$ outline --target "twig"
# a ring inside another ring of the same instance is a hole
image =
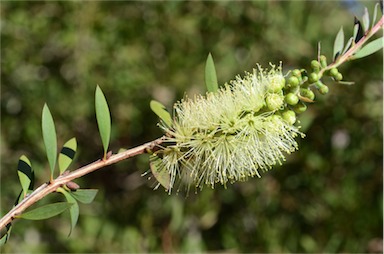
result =
[[[329,65],[325,68],[320,71],[319,75],[322,76],[324,72],[333,68],[335,68],[339,66],[345,62],[349,61],[355,52],[359,50],[362,46],[364,44],[368,41],[370,37],[371,37],[379,31],[379,29],[382,29],[384,22],[384,16],[382,16],[380,20],[376,23],[376,25],[369,30],[367,32],[364,36],[363,38],[362,38],[347,51],[344,55],[340,56],[340,58],[336,59],[336,61]]]
[[[68,174],[62,174],[52,181],[47,183],[44,183],[9,211],[5,216],[0,219],[0,231],[4,228],[26,209],[50,193],[55,192],[57,188],[58,188],[75,179],[79,178],[83,176],[106,166],[111,165],[126,159],[145,153],[149,150],[153,150],[157,146],[164,142],[164,136],[153,141],[111,156],[104,160],[101,159],[92,163],[77,169],[73,171]]]

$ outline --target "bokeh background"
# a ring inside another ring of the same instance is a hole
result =
[[[57,1],[25,2],[1,1],[1,213],[5,214],[11,207],[20,189],[16,170],[19,157],[24,153],[29,157],[36,174],[37,186],[48,180],[49,171],[41,134],[41,110],[47,101],[55,120],[59,147],[72,137],[77,137],[79,149],[72,170],[96,160],[103,155],[94,112],[94,93],[97,83],[103,89],[110,106],[113,127],[111,148],[115,153],[120,148],[130,148],[163,135],[156,125],[158,119],[149,109],[150,99],[159,100],[169,108],[186,94],[204,93],[204,64],[209,51],[213,54],[220,84],[224,83],[260,64],[283,62],[284,70],[308,66],[311,60],[316,58],[318,40],[322,43],[322,51],[330,58],[335,36],[342,25],[346,35],[352,35],[353,17],[365,5],[373,12],[374,2],[338,1],[276,1],[186,2],[182,1],[150,2]],[[381,252],[383,235],[382,110],[383,55],[381,51],[372,56],[346,64],[340,68],[346,80],[356,81],[354,86],[330,85],[330,94],[320,97],[300,119],[307,137],[300,141],[300,150],[288,157],[286,163],[264,174],[262,178],[213,189],[206,188],[196,193],[169,195],[161,189],[153,190],[154,182],[141,175],[149,169],[147,156],[143,155],[100,170],[77,180],[82,187],[100,189],[95,201],[89,205],[81,205],[79,223],[69,238],[70,221],[68,213],[43,221],[16,221],[10,239],[2,251],[27,253],[50,252],[317,252]],[[58,194],[52,194],[38,203],[41,204],[64,199]]]

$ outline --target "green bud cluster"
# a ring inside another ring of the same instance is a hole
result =
[[[331,76],[335,81],[341,81],[343,78],[342,74],[339,72],[337,68],[333,68],[331,69],[330,69],[328,73],[330,77]]]
[[[328,76],[337,82],[341,81],[344,78],[337,68],[331,68],[327,64],[327,59],[323,54],[316,60],[312,60],[310,63],[310,70],[300,69],[293,69],[286,78],[285,86],[282,91],[285,103],[282,108],[280,114],[285,121],[292,122],[295,118],[295,114],[300,114],[306,111],[308,103],[314,102],[315,98],[314,90],[317,90],[319,94],[324,95],[329,92],[329,88],[322,80],[323,76]]]

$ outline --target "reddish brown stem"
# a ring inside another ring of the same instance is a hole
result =
[[[20,214],[29,207],[50,193],[54,192],[60,187],[73,180],[81,177],[92,172],[104,167],[138,155],[143,154],[159,145],[164,142],[164,136],[151,142],[149,142],[139,146],[111,156],[104,160],[99,160],[87,165],[77,169],[67,174],[63,174],[54,179],[49,183],[45,183],[43,184],[35,190],[12,209],[3,217],[0,220],[0,231],[4,228],[16,218],[16,216]]]
[[[338,58],[337,58],[335,62],[332,63],[325,68],[320,71],[319,76],[321,77],[325,71],[329,70],[333,68],[336,68],[342,64],[350,60],[352,60],[353,55],[376,33],[381,29],[382,29],[384,22],[384,16],[382,16],[380,20],[369,30],[368,30],[366,34],[344,54]]]

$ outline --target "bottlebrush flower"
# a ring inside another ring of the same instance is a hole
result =
[[[269,71],[263,70],[260,66],[251,73],[246,73],[244,77],[237,76],[236,79],[225,85],[214,93],[209,92],[204,96],[199,94],[193,98],[186,98],[175,104],[173,121],[170,127],[163,123],[161,126],[167,135],[164,147],[155,154],[162,160],[158,162],[159,170],[166,170],[170,176],[170,184],[169,188],[170,192],[179,178],[186,182],[188,186],[193,185],[197,188],[202,188],[205,184],[214,187],[217,182],[225,186],[228,182],[243,181],[255,176],[261,177],[260,171],[266,171],[276,164],[281,164],[285,159],[285,154],[289,154],[299,148],[295,138],[299,135],[304,136],[294,124],[295,120],[289,112],[295,112],[285,110],[286,105],[284,101],[283,91],[285,80],[280,67],[273,66]],[[285,115],[289,115],[288,119]]]

